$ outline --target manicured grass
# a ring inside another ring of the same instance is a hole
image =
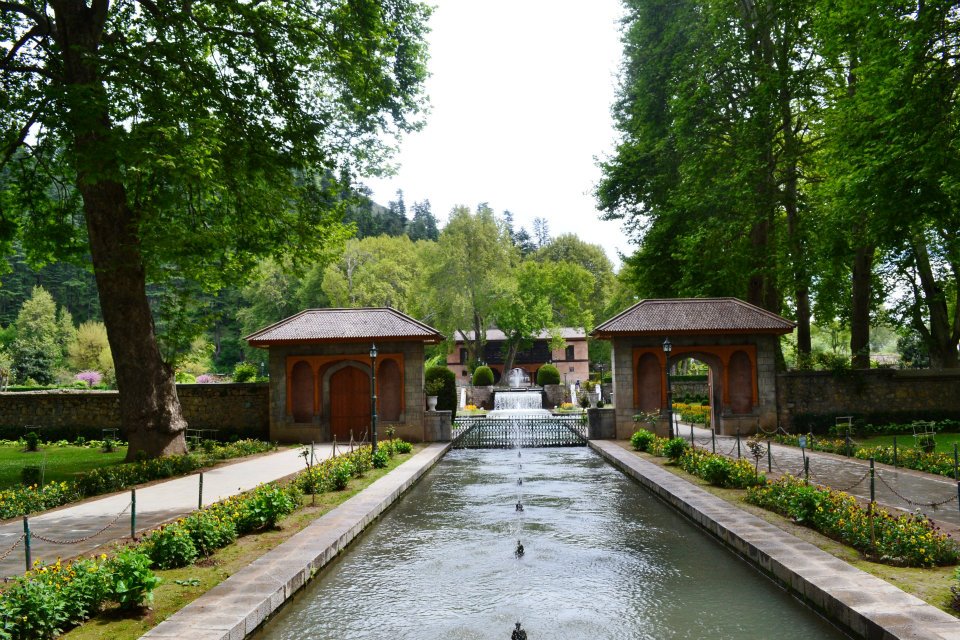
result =
[[[24,466],[35,465],[45,465],[43,482],[73,480],[76,474],[101,467],[116,465],[122,463],[126,453],[126,446],[117,447],[113,453],[104,453],[100,448],[42,445],[37,452],[25,452],[23,446],[11,445],[1,445],[0,450],[0,490],[20,486],[21,470]]]
[[[302,507],[282,521],[277,529],[241,537],[234,543],[192,566],[155,572],[164,580],[154,592],[154,601],[150,609],[135,617],[120,615],[117,610],[108,610],[61,637],[71,640],[134,640],[215,586],[303,529],[313,521],[342,503],[417,453],[424,446],[416,445],[411,453],[394,455],[385,469],[372,469],[362,478],[352,479],[345,490],[317,494],[314,506],[310,495],[304,497]]]
[[[903,448],[916,448],[916,441],[912,434],[906,434],[896,436],[886,435],[854,440],[863,447],[884,446],[893,446],[894,437],[896,437],[898,449]],[[936,452],[952,454],[955,443],[960,445],[960,433],[940,433],[935,436],[936,448]]]

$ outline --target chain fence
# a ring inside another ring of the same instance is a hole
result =
[[[6,559],[26,538],[26,533],[20,535],[13,545],[3,552],[0,556],[0,562]]]
[[[896,496],[913,507],[924,508],[922,507],[936,509],[950,503],[958,500],[958,495],[952,495],[948,499],[932,502],[919,502],[905,496],[887,482],[881,473],[875,475],[887,489]]]
[[[83,543],[103,533],[114,526],[133,504],[132,500],[105,526],[95,532],[82,537],[70,540],[64,540],[47,537],[33,531],[30,532],[31,537],[51,544],[60,545],[70,545]]]

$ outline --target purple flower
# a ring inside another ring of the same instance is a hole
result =
[[[197,376],[195,382],[198,384],[208,384],[216,382],[213,377],[207,374],[202,374]]]
[[[86,370],[78,373],[73,377],[77,381],[85,382],[90,387],[100,384],[103,378],[102,374],[100,372],[93,370]]]

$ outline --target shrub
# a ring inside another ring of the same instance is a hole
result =
[[[734,488],[745,488],[765,483],[765,477],[757,472],[747,459],[734,460],[702,450],[691,449],[682,455],[679,461],[680,466],[686,471],[703,479],[715,486]]]
[[[196,380],[195,376],[187,372],[183,371],[177,371],[175,374],[175,379],[176,383],[183,384],[194,384]]]
[[[456,375],[445,366],[436,366],[428,368],[425,372],[425,384],[428,385],[434,380],[443,380],[443,386],[441,390],[437,395],[438,399],[437,405],[437,409],[444,411],[448,410],[452,412],[452,419],[455,419],[457,406],[456,387]]]
[[[401,440],[394,443],[394,447],[397,453],[402,454],[409,454],[412,450],[412,444]]]
[[[353,473],[353,468],[351,463],[347,460],[342,460],[337,464],[333,465],[330,475],[331,486],[336,490],[342,490],[346,488]]]
[[[482,365],[477,367],[474,371],[472,379],[472,384],[475,386],[490,386],[494,384],[494,375],[492,369],[486,365]]]
[[[683,454],[689,449],[689,443],[681,437],[676,437],[666,441],[663,448],[664,454],[672,461],[678,461]]]
[[[151,558],[136,548],[127,548],[120,552],[108,562],[108,566],[111,578],[111,587],[109,597],[119,603],[122,609],[132,609],[152,602],[152,591],[162,580],[150,571]]]
[[[41,487],[31,486],[0,491],[0,519],[7,519],[53,508],[75,500],[80,497],[75,484],[66,482],[50,482]]]
[[[191,564],[199,555],[198,551],[189,530],[178,521],[165,526],[151,533],[146,540],[145,548],[154,565],[161,569],[179,568]]]
[[[21,468],[21,482],[25,487],[40,486],[42,479],[42,472],[40,466],[32,465],[28,465]]]
[[[428,396],[438,396],[443,391],[444,385],[444,381],[438,378],[425,383],[425,394]]]
[[[210,384],[215,382],[214,378],[208,374],[202,374],[196,377],[196,384]]]
[[[388,465],[389,459],[389,453],[383,448],[379,446],[376,453],[372,455],[372,465],[374,469],[384,468]]]
[[[238,534],[245,534],[250,532],[274,527],[281,518],[293,512],[298,504],[298,497],[275,485],[269,483],[260,486],[246,496],[236,521],[236,526]]]
[[[237,536],[236,524],[232,518],[208,509],[204,509],[193,514],[184,520],[183,524],[190,536],[197,551],[204,556],[209,556],[216,550],[226,546],[236,540]]]
[[[536,377],[537,386],[553,385],[560,384],[560,374],[556,366],[550,364],[546,364],[538,369]]]
[[[38,448],[40,439],[39,434],[35,431],[27,431],[23,438],[26,446],[26,451],[33,452],[38,451]]]
[[[235,365],[233,373],[233,381],[238,383],[249,382],[255,379],[257,375],[257,368],[254,363],[240,362]]]
[[[630,442],[634,449],[638,451],[647,451],[651,443],[656,437],[653,433],[644,429],[640,429],[631,436]]]

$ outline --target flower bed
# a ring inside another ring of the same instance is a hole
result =
[[[734,488],[744,488],[764,483],[766,479],[746,459],[732,460],[718,454],[714,454],[703,449],[692,449],[684,439],[680,438],[667,439],[658,437],[648,431],[642,429],[632,434],[631,443],[635,450],[648,452],[659,457],[668,457],[675,461],[685,471],[703,479],[715,486]]]
[[[376,463],[369,445],[309,467],[284,488],[268,482],[250,491],[221,501],[153,531],[136,544],[125,547],[109,560],[106,555],[50,565],[36,564],[35,568],[19,577],[0,595],[0,640],[48,640],[95,615],[106,603],[113,602],[121,609],[133,609],[151,601],[152,591],[161,581],[149,567],[163,569],[186,566],[235,541],[238,536],[275,527],[281,519],[296,510],[306,487],[316,493],[346,488],[350,477],[360,477]],[[413,446],[399,439],[382,442],[379,450],[386,456],[410,452]]]
[[[925,567],[956,564],[958,557],[958,546],[948,534],[944,534],[926,517],[909,515],[893,516],[883,508],[875,506],[873,521],[874,541],[871,545],[869,513],[849,494],[818,486],[807,485],[801,480],[788,475],[774,482],[748,489],[747,502],[779,513],[853,547],[861,552],[873,555],[880,562],[904,566]]]

